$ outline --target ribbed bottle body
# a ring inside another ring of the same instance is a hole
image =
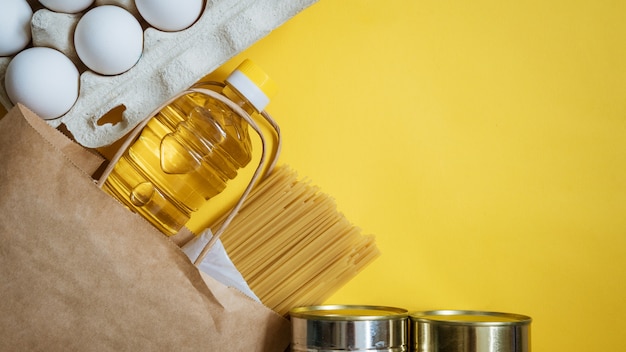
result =
[[[190,93],[179,98],[167,106],[149,121],[136,139],[117,162],[102,188],[132,210],[140,214],[165,234],[172,235],[179,231],[189,220],[193,212],[197,211],[207,200],[223,191],[228,180],[235,178],[239,169],[247,165],[251,159],[252,150],[247,123],[223,103],[211,97],[197,93]]]

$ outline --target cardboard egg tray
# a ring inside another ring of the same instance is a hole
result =
[[[34,1],[29,1],[35,11],[31,22],[33,45],[52,47],[66,54],[81,70],[79,99],[64,116],[46,121],[54,127],[64,124],[76,141],[84,146],[93,148],[109,145],[122,137],[164,102],[187,88],[231,58],[318,0],[207,0],[202,15],[195,24],[185,30],[176,32],[163,32],[151,27],[144,30],[144,47],[142,56],[134,67],[120,75],[112,76],[103,76],[87,70],[80,62],[73,47],[73,31],[82,14],[62,14],[43,9]],[[4,77],[10,58],[2,57],[0,61],[0,102],[9,110],[13,105],[7,96],[4,86]],[[142,20],[132,0],[96,0],[95,5],[116,5],[124,8]],[[124,109],[121,121],[116,123],[101,123],[100,119],[113,109]]]

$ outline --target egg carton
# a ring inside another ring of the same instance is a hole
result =
[[[121,138],[164,102],[186,89],[231,58],[265,36],[291,18],[318,0],[207,0],[201,17],[189,28],[176,32],[164,32],[151,27],[144,30],[144,46],[142,57],[130,70],[116,76],[105,76],[86,70],[81,73],[79,97],[75,104],[64,116],[46,121],[55,128],[64,125],[78,143],[86,147],[95,148],[109,145]],[[62,52],[78,65],[80,70],[84,69],[73,47],[73,31],[81,15],[56,13],[45,9],[37,9],[31,22],[33,45],[52,47]],[[133,0],[96,0],[95,5],[118,5],[141,19]],[[123,110],[121,120],[114,123],[101,121],[103,116],[114,110]],[[2,83],[0,90],[0,102],[9,110],[13,105],[9,99]],[[4,83],[4,75],[10,59],[5,57],[0,59],[0,80]]]

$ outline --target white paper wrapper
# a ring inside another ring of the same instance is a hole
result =
[[[235,288],[256,301],[260,302],[260,300],[249,287],[247,283],[230,259],[221,241],[217,240],[205,258],[197,268],[226,286]],[[213,236],[210,229],[207,229],[197,236],[182,247],[183,252],[189,257],[192,262],[196,260],[204,247]]]

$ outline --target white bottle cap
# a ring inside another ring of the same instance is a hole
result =
[[[226,80],[226,84],[235,90],[242,96],[259,112],[263,111],[270,101],[270,98],[275,94],[277,89],[274,81],[256,65],[251,60],[245,60],[230,74]]]

